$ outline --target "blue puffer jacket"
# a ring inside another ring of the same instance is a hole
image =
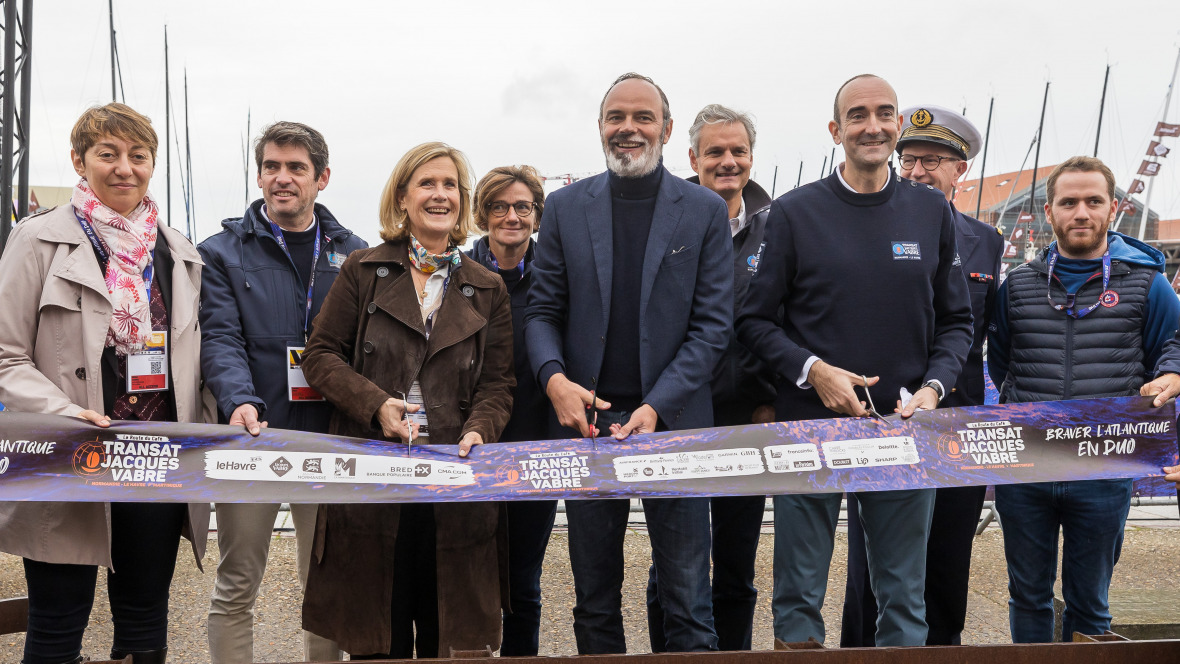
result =
[[[314,432],[327,432],[331,406],[324,402],[290,402],[287,393],[287,346],[303,346],[303,330],[307,291],[289,258],[277,241],[261,211],[263,200],[252,202],[244,217],[223,220],[223,231],[206,239],[197,247],[205,264],[202,281],[200,320],[202,334],[201,361],[205,381],[217,402],[220,421],[225,422],[237,407],[248,402],[258,406],[261,420],[269,421],[269,427]],[[313,322],[348,253],[368,246],[366,242],[339,224],[327,208],[317,203],[314,210],[326,239],[317,263],[312,312]]]

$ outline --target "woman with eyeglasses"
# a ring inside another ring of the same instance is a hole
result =
[[[409,150],[395,166],[380,200],[381,245],[350,253],[325,299],[303,358],[307,381],[336,408],[329,427],[332,434],[390,441],[404,448],[414,442],[456,446],[457,457],[466,457],[478,445],[497,442],[511,412],[513,379],[512,309],[503,281],[457,249],[468,237],[471,221],[469,166],[462,152],[442,143],[426,143]],[[303,628],[337,642],[356,660],[449,657],[451,650],[497,649],[500,643],[502,599],[507,583],[506,533],[501,504],[492,502],[321,505],[304,603]]]
[[[536,244],[531,236],[538,231],[544,206],[543,184],[540,175],[531,166],[503,166],[490,170],[475,187],[475,225],[487,234],[476,242],[467,255],[498,274],[505,284],[512,302],[516,385],[512,414],[500,441],[526,441],[547,439],[548,401],[530,366],[524,335],[524,317]],[[510,595],[511,611],[504,614],[501,656],[537,656],[539,648],[539,629],[542,603],[540,581],[542,567],[556,512],[556,500],[512,501],[507,503]]]

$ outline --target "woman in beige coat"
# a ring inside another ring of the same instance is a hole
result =
[[[147,118],[122,104],[87,109],[71,132],[73,166],[81,177],[70,203],[24,220],[12,232],[0,262],[0,293],[6,314],[0,318],[0,400],[9,410],[79,417],[103,428],[112,420],[200,421],[198,302],[201,262],[192,244],[178,232],[157,223],[157,207],[147,191],[155,160],[157,137]],[[114,627],[113,660],[132,654],[135,664],[163,663],[166,655],[168,593],[182,529],[192,542],[199,565],[208,535],[209,504],[24,502],[0,504],[0,550],[23,557],[30,605],[24,664],[79,663],[82,637],[93,603],[97,566],[105,566]],[[140,386],[158,381],[142,351],[155,349],[166,338],[167,388],[161,391],[133,391],[129,373]]]

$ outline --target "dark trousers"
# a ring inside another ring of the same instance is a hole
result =
[[[187,509],[185,504],[117,503],[111,505],[112,533],[112,569],[107,572],[108,593],[114,628],[113,650],[138,653],[166,648],[169,592],[177,557],[177,549]],[[25,558],[24,564],[29,600],[28,624],[23,660],[27,664],[60,664],[76,660],[80,654],[83,636],[93,605],[97,575],[97,566],[48,563]]]
[[[654,567],[660,578],[659,601],[664,613],[663,624],[667,650],[675,652],[711,651],[717,649],[717,637],[713,624],[709,578],[709,504],[706,498],[647,498],[642,501],[651,546]],[[575,582],[574,633],[579,654],[621,654],[627,652],[621,608],[624,571],[623,543],[628,523],[630,503],[627,499],[566,500],[571,567]],[[599,430],[608,431],[612,423],[625,423],[636,404],[610,399],[621,410],[600,411],[597,417]],[[602,439],[602,445],[611,445],[610,439]]]
[[[756,556],[766,501],[764,496],[711,497],[712,604],[719,651],[751,650],[752,644],[752,625],[757,599],[757,590],[754,585]],[[662,607],[659,603],[656,574],[654,564],[649,571],[647,598],[650,643],[653,652],[666,652]],[[750,400],[713,402],[714,426],[737,426],[751,423],[756,404]]]
[[[958,645],[965,624],[972,547],[986,491],[986,486],[937,488],[927,551],[925,599],[928,630],[927,645]],[[840,647],[874,647],[878,607],[868,580],[868,566],[864,541],[864,532],[859,519],[858,501],[855,495],[848,495],[848,568]]]
[[[391,621],[391,646],[389,652],[363,655],[350,654],[351,660],[398,659],[414,659],[416,645],[418,658],[437,658],[439,638],[436,550],[436,530],[433,505],[429,503],[401,504],[397,538],[394,550],[394,567]]]
[[[714,623],[718,639],[718,649],[724,651],[743,651],[752,649],[752,626],[758,592],[754,584],[756,556],[766,501],[765,496],[711,497],[712,563],[712,598]],[[667,652],[663,611],[658,598],[657,577],[654,565],[650,568],[647,596],[649,636],[652,652]]]
[[[510,600],[511,612],[504,614],[501,656],[537,656],[539,647],[539,630],[542,605],[540,582],[545,555],[555,518],[557,501],[512,501],[507,504]]]

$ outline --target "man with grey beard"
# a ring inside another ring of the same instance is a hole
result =
[[[732,325],[733,271],[727,206],[717,194],[673,176],[662,166],[662,148],[671,135],[672,123],[667,96],[650,78],[631,73],[619,77],[608,90],[600,106],[599,129],[608,171],[553,192],[546,202],[537,249],[525,331],[532,366],[553,405],[550,432],[554,438],[607,435],[619,442],[634,434],[712,426],[710,378],[715,364],[727,346]],[[668,652],[717,650],[709,581],[710,526],[708,498],[661,498],[642,501],[651,542]],[[622,548],[629,512],[628,500],[567,500],[571,561],[575,582],[574,631],[580,655],[626,652],[621,610]]]

